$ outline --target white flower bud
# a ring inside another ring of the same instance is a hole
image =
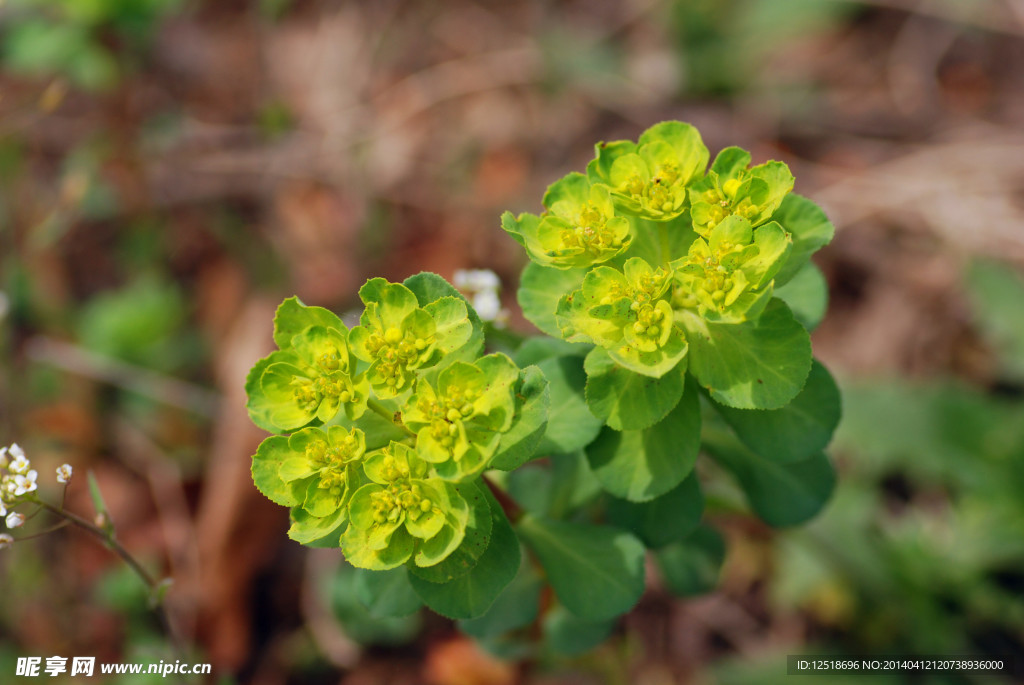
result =
[[[66,484],[71,480],[73,470],[70,464],[63,464],[57,468],[56,470],[57,482],[61,484]]]
[[[10,529],[14,529],[23,525],[25,521],[25,517],[19,512],[12,512],[7,515],[5,520],[6,526]]]

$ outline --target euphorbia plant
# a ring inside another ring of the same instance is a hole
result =
[[[772,526],[796,525],[815,515],[830,495],[835,476],[823,452],[839,419],[839,392],[825,368],[812,360],[809,332],[824,312],[825,282],[808,258],[832,238],[833,227],[813,202],[792,193],[793,177],[781,161],[751,166],[748,152],[728,147],[712,162],[696,128],[680,122],[663,122],[632,141],[599,143],[585,174],[573,172],[549,186],[541,215],[504,213],[500,225],[525,249],[530,261],[523,272],[518,300],[526,317],[544,333],[487,354],[484,324],[463,296],[436,274],[420,273],[399,284],[373,278],[359,292],[366,309],[351,332],[334,313],[289,298],[278,309],[273,335],[280,349],[256,364],[247,381],[250,416],[260,427],[277,434],[263,442],[253,460],[253,477],[261,493],[292,510],[290,536],[303,544],[338,548],[359,572],[359,590],[373,612],[405,614],[425,604],[497,648],[538,634],[528,626],[540,621],[549,644],[572,651],[604,638],[616,617],[630,610],[644,592],[644,550],[654,551],[669,588],[683,595],[710,589],[723,552],[721,538],[704,517],[703,483],[721,491],[709,511],[737,506],[713,464],[733,474],[754,512]],[[698,478],[694,468],[702,451],[712,459]],[[557,602],[539,600],[545,584],[552,588]]]

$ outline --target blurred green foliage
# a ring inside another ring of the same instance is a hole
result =
[[[108,90],[118,84],[128,65],[125,60],[129,55],[141,53],[149,44],[153,31],[159,20],[178,9],[182,4],[181,0],[11,0],[7,3],[13,16],[3,34],[3,60],[7,68],[14,72],[36,77],[51,78],[57,76],[65,77],[75,86],[92,91]]]
[[[165,371],[180,370],[197,357],[198,340],[195,333],[186,327],[188,311],[183,293],[177,285],[150,274],[121,289],[100,294],[90,299],[82,309],[79,319],[78,330],[81,343],[92,351],[156,370]]]
[[[677,54],[683,65],[687,92],[702,94],[730,94],[751,86],[767,57],[795,39],[817,36],[839,27],[859,7],[857,2],[812,0],[684,0],[672,3],[669,17],[671,29],[678,46]]]
[[[844,419],[836,437],[837,451],[847,455],[837,495],[822,517],[803,530],[784,535],[776,549],[777,577],[774,594],[779,606],[806,610],[828,629],[821,648],[859,653],[976,654],[997,657],[1024,652],[1024,457],[1024,396],[1016,375],[1024,366],[1024,278],[1006,266],[980,262],[969,270],[966,280],[978,326],[1000,350],[1002,392],[995,393],[950,380],[916,383],[904,380],[850,382],[844,389]],[[937,676],[919,682],[972,682]]]

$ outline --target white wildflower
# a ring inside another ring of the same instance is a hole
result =
[[[57,468],[56,471],[57,482],[61,484],[67,484],[71,479],[73,470],[70,464],[63,464]]]
[[[0,535],[0,550],[8,548],[14,542],[14,538],[10,535],[5,533]]]
[[[4,505],[2,500],[0,500],[0,518],[6,516],[7,512],[6,508]]]
[[[12,512],[7,515],[5,520],[7,528],[14,529],[19,527],[25,523],[25,517],[20,513],[16,512]]]
[[[484,269],[477,269],[473,270],[457,270],[454,276],[453,283],[457,288],[471,291],[492,290],[496,290],[500,288],[500,279],[493,271]]]
[[[13,479],[14,487],[13,493],[15,497],[19,497],[28,493],[35,491],[37,488],[37,479],[38,473],[34,470],[30,470],[26,475],[15,475]]]
[[[459,270],[454,273],[453,284],[470,295],[471,303],[481,320],[493,322],[497,326],[503,326],[508,319],[508,311],[502,308],[499,294],[502,282],[492,270],[479,269],[475,270]]]

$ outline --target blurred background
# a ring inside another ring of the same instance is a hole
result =
[[[595,0],[530,2],[378,0],[7,0],[0,4],[0,444],[21,443],[37,470],[46,497],[59,497],[52,469],[66,461],[77,471],[67,494],[69,509],[92,516],[84,472],[94,471],[121,540],[143,563],[174,580],[166,607],[193,660],[213,663],[219,684],[430,683],[437,685],[779,683],[787,653],[1024,655],[1024,3],[1019,0]],[[629,138],[664,118],[693,122],[713,153],[732,143],[791,165],[799,192],[821,204],[838,227],[836,239],[817,258],[831,289],[831,308],[814,337],[815,350],[844,388],[845,415],[831,452],[840,482],[828,508],[808,526],[785,532],[710,505],[707,514],[726,535],[726,553],[715,591],[687,600],[696,583],[649,573],[650,591],[601,648],[580,653],[570,638],[558,652],[498,660],[433,614],[377,620],[353,597],[337,552],[307,550],[286,539],[287,512],[260,496],[250,482],[249,458],[264,435],[245,416],[244,376],[271,348],[272,311],[286,295],[345,312],[357,305],[356,288],[372,274],[398,280],[421,270],[493,269],[501,278],[512,330],[530,332],[514,302],[525,254],[498,228],[501,211],[538,211],[545,185],[590,160],[594,141]],[[141,582],[95,539],[72,527],[0,552],[0,674],[13,674],[18,655],[94,655],[106,661],[156,661],[168,655]],[[914,682],[974,682],[963,677]]]

